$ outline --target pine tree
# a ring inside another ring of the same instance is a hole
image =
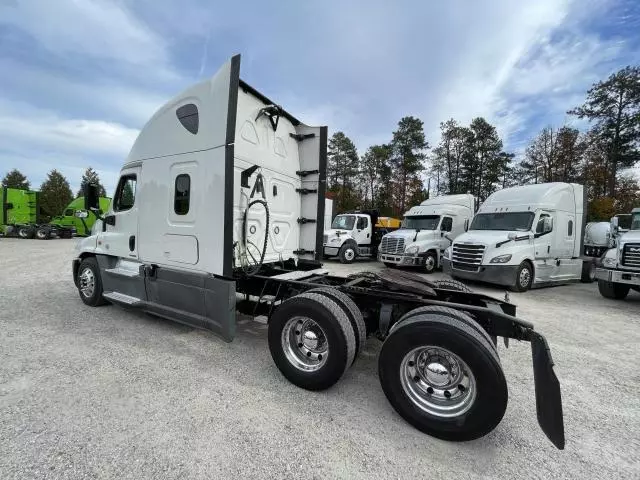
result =
[[[370,206],[374,207],[381,181],[384,169],[390,160],[391,150],[388,145],[375,145],[370,147],[361,159],[361,173],[366,184],[366,190],[367,194],[364,199],[370,198]]]
[[[103,185],[101,184],[100,179],[98,174],[92,167],[88,167],[84,173],[81,181],[79,190],[76,197],[82,197],[84,194],[84,189],[87,184],[91,183],[97,186],[98,190],[98,197],[107,197],[106,191]]]
[[[24,175],[17,169],[13,169],[5,175],[2,181],[2,186],[8,188],[12,188],[24,190],[30,190],[30,183]]]
[[[428,142],[426,141],[423,126],[423,122],[419,119],[409,116],[401,119],[398,124],[398,128],[393,134],[391,145],[392,150],[391,165],[394,170],[397,187],[395,209],[397,214],[403,214],[409,202],[410,184],[424,168],[423,162],[426,157],[425,150],[429,148]]]
[[[462,178],[465,190],[484,200],[497,189],[501,182],[501,177],[503,170],[502,165],[505,159],[500,156],[503,145],[495,127],[489,124],[484,118],[479,117],[472,120],[469,130],[472,136],[466,140],[469,146],[464,155]]]
[[[355,182],[359,172],[359,160],[356,148],[352,141],[342,132],[336,132],[329,141],[328,150],[328,163],[327,168],[328,190],[335,194],[336,202],[336,211],[341,212],[353,208],[360,202],[355,193]]]
[[[41,207],[46,216],[52,217],[62,214],[66,206],[73,200],[73,196],[67,180],[61,173],[54,169],[48,173],[47,178],[42,184],[40,188],[40,201]]]
[[[640,66],[628,66],[610,76],[607,80],[598,82],[587,92],[587,98],[584,104],[568,112],[581,118],[586,118],[595,123],[591,132],[598,136],[605,149],[607,157],[607,195],[615,196],[619,171],[634,165],[640,160]]]

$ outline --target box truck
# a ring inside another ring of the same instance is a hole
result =
[[[444,254],[445,269],[452,277],[486,282],[506,286],[516,291],[525,291],[530,288],[582,280],[589,281],[594,267],[591,259],[585,259],[582,255],[586,209],[585,191],[582,185],[565,183],[545,183],[503,189],[491,194],[478,210],[467,232],[457,237]]]
[[[387,217],[379,217],[377,209],[359,210],[347,212],[336,216],[331,224],[331,228],[324,231],[323,240],[323,253],[325,258],[337,256],[341,263],[349,264],[355,261],[358,257],[375,259],[383,236],[398,227],[394,219]]]
[[[613,299],[622,300],[627,296],[630,290],[640,291],[640,208],[633,208],[631,215],[631,224],[629,229],[623,233],[619,235],[619,217],[613,217],[611,221],[611,231],[616,237],[616,247],[608,250],[602,258],[600,267],[595,271],[599,289],[602,296]]]
[[[268,319],[267,342],[274,362],[285,378],[304,389],[321,390],[336,384],[362,351],[367,338],[383,340],[378,361],[378,372],[383,392],[400,415],[416,428],[440,438],[456,441],[482,437],[500,422],[506,410],[508,390],[496,348],[498,336],[531,342],[539,424],[557,448],[564,448],[564,431],[560,388],[546,340],[529,322],[516,317],[514,304],[467,290],[453,282],[430,282],[415,274],[393,270],[342,277],[332,276],[322,269],[324,201],[326,175],[327,127],[309,127],[239,78],[241,56],[235,56],[210,79],[191,87],[164,105],[141,130],[121,171],[115,196],[94,235],[79,240],[71,271],[82,302],[90,306],[113,303],[213,331],[229,342],[236,336],[236,314],[263,315]],[[97,189],[89,184],[85,196],[89,211],[98,212]]]
[[[452,240],[467,229],[476,207],[476,198],[469,194],[439,196],[424,201],[418,206],[412,207],[404,216],[400,229],[394,232],[386,234],[382,239],[378,251],[378,259],[388,267],[401,266],[421,267],[426,273],[431,273],[442,266],[442,255],[445,249],[450,246]]]

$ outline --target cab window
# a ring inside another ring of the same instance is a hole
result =
[[[118,185],[114,201],[114,211],[125,211],[131,209],[134,205],[136,190],[137,179],[135,174],[122,176]]]
[[[444,217],[441,224],[441,231],[444,232],[451,232],[452,230],[452,218],[450,217]]]
[[[367,228],[368,224],[368,218],[366,217],[358,217],[357,224],[357,229],[360,230]]]
[[[540,234],[544,233],[544,224],[545,218],[551,218],[551,214],[542,213],[539,218],[538,222],[536,226],[536,232],[534,233]]]

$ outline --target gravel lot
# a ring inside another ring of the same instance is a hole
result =
[[[499,350],[509,385],[510,403],[502,423],[485,438],[463,444],[447,443],[422,434],[404,422],[387,402],[376,378],[379,342],[371,339],[361,357],[338,385],[325,392],[311,393],[288,384],[272,363],[266,341],[266,327],[249,319],[242,320],[236,340],[228,345],[210,333],[112,306],[92,309],[81,304],[70,275],[74,240],[49,241],[0,239],[0,479],[51,478],[373,478],[565,478],[588,479],[639,478],[640,426],[640,294],[632,293],[625,302],[608,301],[598,295],[596,284],[563,286],[510,295],[522,318],[533,322],[549,341],[562,387],[567,441],[566,451],[557,451],[537,426],[530,344],[513,342],[508,350]],[[340,274],[360,269],[381,268],[374,262],[347,267],[329,262],[328,267]],[[476,288],[502,297],[502,290]]]

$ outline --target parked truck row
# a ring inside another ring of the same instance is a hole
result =
[[[0,234],[26,239],[35,238],[43,240],[53,238],[70,238],[74,235],[81,236],[88,236],[95,221],[95,216],[85,216],[77,214],[84,209],[84,197],[79,197],[72,201],[64,210],[63,214],[52,218],[46,222],[39,221],[43,217],[40,205],[40,192],[6,187],[0,187],[1,208],[0,223]],[[101,197],[99,201],[99,208],[103,211],[107,211],[111,198]]]

